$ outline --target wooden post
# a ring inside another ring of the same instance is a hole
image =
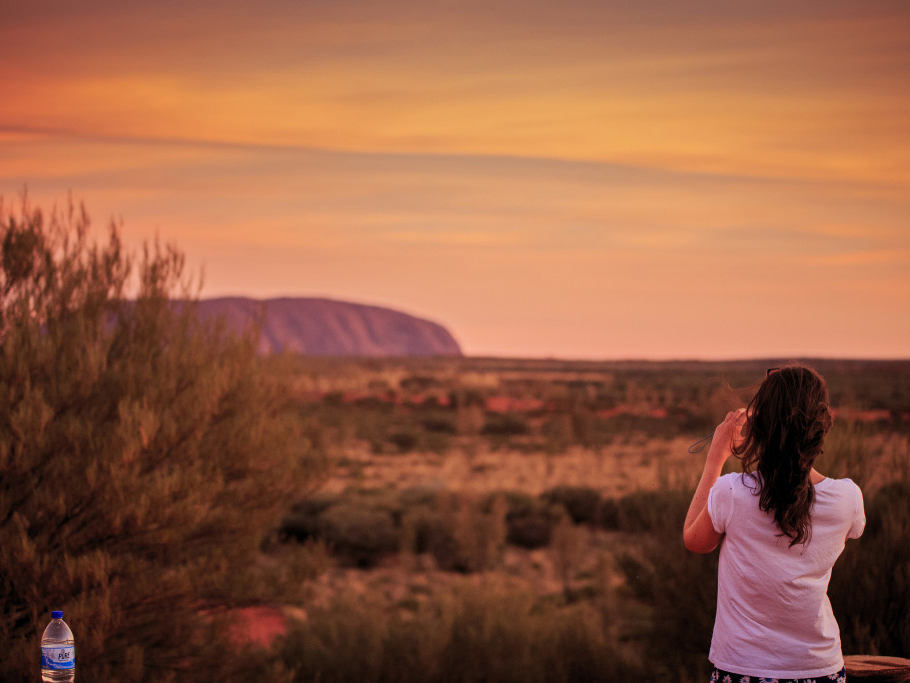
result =
[[[856,655],[844,656],[848,683],[858,682],[867,683],[903,683],[910,682],[910,659],[882,656]]]

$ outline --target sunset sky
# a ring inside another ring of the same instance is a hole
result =
[[[469,355],[583,358],[741,358],[761,356],[910,357],[910,4],[906,0],[762,2],[651,0],[481,0],[449,1],[269,0],[14,2],[0,13],[0,188],[7,207],[26,189],[34,205],[84,201],[100,236],[113,216],[133,247],[157,236],[182,248],[193,271],[205,270],[203,296],[320,296],[388,306],[444,323]]]

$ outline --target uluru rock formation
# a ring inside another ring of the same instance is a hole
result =
[[[319,298],[281,298],[262,300],[237,297],[201,299],[197,308],[203,318],[224,316],[229,327],[238,331],[261,318],[260,352],[269,353],[285,350],[312,355],[339,356],[407,356],[462,355],[460,347],[448,330],[439,324],[387,308]]]

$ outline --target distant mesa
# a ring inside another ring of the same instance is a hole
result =
[[[310,355],[337,356],[461,356],[462,351],[450,332],[439,324],[387,308],[319,298],[281,298],[262,300],[238,297],[202,299],[198,303],[199,313],[205,320],[223,315],[229,328],[239,331],[262,317],[260,353],[273,353],[285,350]]]

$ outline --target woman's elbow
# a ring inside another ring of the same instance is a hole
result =
[[[686,529],[683,533],[684,546],[691,552],[702,554],[710,553],[716,548],[719,543],[719,539],[709,538],[703,534],[699,534],[693,529]]]

